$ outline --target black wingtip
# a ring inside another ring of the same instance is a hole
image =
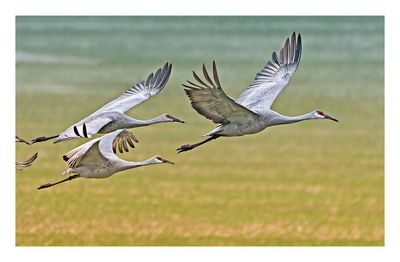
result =
[[[162,69],[162,72],[166,75],[167,81],[171,73],[172,69],[172,63],[166,62]]]
[[[218,88],[221,88],[221,84],[219,79],[218,72],[215,60],[213,60],[213,77],[216,84]]]
[[[38,152],[36,152],[31,158],[33,162],[34,159],[35,161],[38,156]]]
[[[297,39],[297,41],[295,49],[295,57],[294,59],[295,63],[299,63],[301,58],[302,48],[302,41],[301,34],[298,34]]]
[[[214,59],[213,62],[213,72],[214,74],[217,70],[216,67],[217,69],[216,64],[215,60]]]

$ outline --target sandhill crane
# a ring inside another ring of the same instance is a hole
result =
[[[221,87],[217,72],[215,61],[213,61],[213,75],[214,81],[212,81],[204,64],[202,69],[205,80],[200,79],[193,70],[193,76],[198,82],[197,84],[187,80],[188,84],[183,84],[186,93],[190,99],[192,107],[200,114],[209,119],[220,126],[205,135],[210,137],[198,143],[188,145],[184,145],[177,149],[178,153],[191,150],[203,144],[222,136],[228,137],[233,136],[239,136],[257,133],[270,126],[292,123],[312,119],[327,119],[339,122],[336,119],[326,114],[322,110],[317,109],[307,114],[293,117],[284,116],[270,109],[274,101],[288,83],[290,78],[295,72],[300,62],[302,47],[301,35],[299,33],[296,40],[296,34],[294,31],[290,39],[288,38],[279,53],[273,52],[272,58],[256,76],[252,84],[235,100],[227,96]]]
[[[20,168],[25,168],[31,166],[32,164],[36,159],[38,155],[38,151],[37,153],[35,153],[32,157],[27,160],[22,162],[16,161],[16,166]]]
[[[185,123],[185,122],[176,118],[169,114],[165,114],[149,120],[139,120],[126,116],[124,113],[134,107],[145,101],[151,97],[159,93],[165,86],[171,74],[172,64],[166,63],[163,68],[159,68],[155,74],[151,73],[148,77],[146,81],[143,80],[123,93],[122,95],[108,103],[84,119],[66,129],[65,131],[58,135],[46,137],[39,137],[32,140],[32,143],[40,142],[55,138],[54,144],[55,143],[71,139],[83,137],[89,138],[96,133],[108,133],[119,129],[132,128],[167,122],[176,122]]]
[[[115,155],[117,148],[121,153],[129,151],[128,145],[134,147],[133,141],[137,142],[136,138],[130,131],[121,129],[107,134],[101,137],[92,140],[74,149],[63,156],[64,162],[65,160],[69,168],[63,172],[64,175],[69,174],[75,174],[58,182],[41,185],[38,189],[47,188],[79,177],[88,178],[105,178],[109,177],[115,173],[125,170],[142,166],[166,163],[175,164],[159,156],[155,156],[141,162],[130,162],[121,159]]]
[[[37,151],[32,157],[25,161],[16,161],[16,165],[18,168],[19,169],[25,168],[31,166],[32,164],[36,159],[38,155],[38,152]],[[22,138],[17,135],[15,137],[15,142],[24,143],[28,145],[32,145],[29,142]]]

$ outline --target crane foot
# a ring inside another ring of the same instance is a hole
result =
[[[180,147],[181,148],[176,149],[178,152],[179,153],[191,150],[194,148],[196,148],[192,145],[187,144]]]
[[[47,137],[43,136],[32,139],[31,142],[32,144],[45,141],[56,138],[57,137],[59,136],[57,135],[53,136],[51,136]]]
[[[37,190],[38,190],[50,187],[53,185],[49,183],[48,184],[44,184],[38,187]]]

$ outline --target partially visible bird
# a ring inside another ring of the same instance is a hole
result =
[[[20,168],[26,168],[32,165],[32,164],[36,159],[38,155],[38,151],[37,153],[35,153],[32,157],[27,160],[22,162],[16,161],[16,166]]]
[[[15,137],[15,142],[26,143],[24,144],[31,145],[31,143],[22,138],[17,135]]]
[[[32,157],[25,161],[16,161],[16,166],[21,169],[24,168],[31,166],[32,164],[36,159],[38,155],[38,152],[32,156]],[[32,144],[17,135],[15,137],[15,142],[24,143],[28,145],[30,145]]]
[[[302,42],[300,33],[297,37],[294,31],[290,39],[288,38],[279,53],[273,52],[272,58],[256,76],[252,84],[235,100],[227,96],[222,89],[217,72],[215,61],[213,61],[213,81],[210,77],[204,64],[203,69],[204,80],[200,79],[193,70],[193,77],[197,80],[197,84],[187,80],[188,84],[183,84],[185,91],[191,102],[192,107],[200,114],[217,124],[221,124],[217,128],[204,135],[210,137],[200,142],[189,145],[184,145],[177,149],[178,153],[191,150],[203,144],[222,136],[229,137],[258,133],[268,127],[276,125],[288,124],[305,120],[316,119],[328,119],[338,122],[338,120],[328,115],[319,109],[303,115],[292,117],[282,115],[270,109],[275,100],[289,82],[290,78],[295,72],[300,62],[302,50]]]
[[[146,81],[143,80],[123,93],[122,95],[108,103],[87,117],[69,127],[65,131],[58,135],[46,137],[39,137],[32,140],[32,143],[40,142],[55,138],[57,138],[54,143],[82,137],[90,138],[93,135],[99,133],[108,133],[119,129],[132,128],[167,122],[176,122],[185,123],[185,122],[169,114],[165,114],[149,120],[138,120],[127,116],[123,113],[140,104],[161,91],[165,86],[170,76],[172,68],[172,64],[166,63],[163,68],[159,68],[155,74],[151,73],[148,77]]]
[[[63,156],[64,161],[68,164],[68,169],[63,172],[64,175],[69,174],[74,174],[63,180],[53,183],[44,184],[36,189],[40,189],[47,188],[79,177],[88,178],[105,178],[109,177],[115,173],[125,170],[142,166],[166,163],[175,164],[159,156],[155,156],[141,162],[133,162],[122,160],[115,154],[117,150],[122,153],[130,151],[128,146],[134,148],[134,141],[137,142],[136,138],[130,131],[121,129],[92,140],[74,149]]]

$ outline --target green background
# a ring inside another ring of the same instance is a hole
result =
[[[37,191],[36,186],[64,178],[59,174],[67,167],[60,156],[87,140],[81,139],[54,144],[50,141],[29,146],[16,144],[16,159],[22,161],[39,151],[39,156],[32,166],[24,170],[16,170],[16,245],[384,245],[384,17],[16,17],[16,134],[28,139],[44,135],[55,135],[95,110],[153,72],[167,61],[173,63],[172,75],[166,87],[160,94],[126,114],[139,119],[151,118],[167,112],[186,121],[187,125],[176,123],[162,124],[132,130],[140,141],[136,148],[121,158],[139,162],[156,154],[173,161],[176,165],[159,165],[125,171],[103,180],[77,179],[46,190]],[[259,134],[235,138],[222,138],[192,151],[177,155],[175,149],[181,145],[198,141],[215,126],[192,109],[180,83],[192,79],[191,70],[199,71],[203,62],[210,68],[213,59],[217,62],[221,83],[226,93],[235,98],[251,83],[255,75],[271,57],[271,53],[280,49],[284,41],[294,30],[303,36],[303,52],[301,64],[285,91],[278,98],[272,109],[286,115],[299,115],[320,108],[341,121],[312,121],[270,128]]]

